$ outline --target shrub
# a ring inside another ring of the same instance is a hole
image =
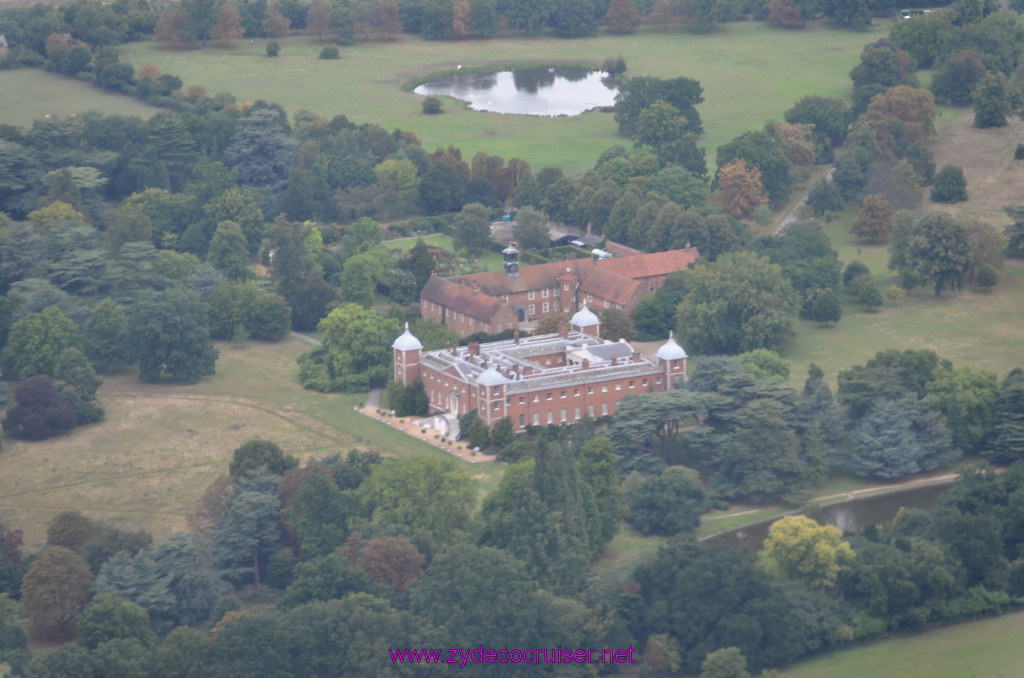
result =
[[[948,203],[964,201],[968,199],[967,186],[962,167],[951,165],[946,165],[935,175],[934,186],[931,192],[931,201],[936,202]]]
[[[2,427],[11,437],[32,440],[41,440],[66,433],[76,426],[75,414],[71,405],[60,399],[52,380],[48,376],[38,375],[27,378],[20,383],[15,393],[16,406],[10,409],[2,423]]]
[[[337,47],[333,46],[325,46],[321,51],[319,55],[320,59],[328,60],[339,59],[340,57],[339,51]]]
[[[279,43],[275,40],[270,40],[266,45],[266,53],[268,57],[276,57],[280,52],[280,47]]]
[[[431,115],[443,113],[443,106],[440,98],[433,96],[427,96],[422,103],[422,113]]]
[[[1018,144],[1015,150],[1014,155],[1014,160],[1024,160],[1024,144]]]
[[[998,283],[998,275],[995,268],[992,264],[986,263],[979,268],[977,275],[977,282],[986,292]]]

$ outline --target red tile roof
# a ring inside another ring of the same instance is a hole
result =
[[[597,261],[590,258],[520,267],[518,277],[511,277],[501,270],[447,278],[432,277],[421,293],[421,299],[440,304],[486,322],[490,320],[500,307],[502,295],[558,287],[558,277],[570,268],[579,278],[579,292],[608,300],[629,309],[648,293],[642,282],[647,278],[663,276],[675,271],[687,269],[699,256],[696,247],[650,254],[643,254]],[[474,292],[473,285],[479,288],[480,292]]]

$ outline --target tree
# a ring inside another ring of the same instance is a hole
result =
[[[102,382],[79,348],[68,348],[61,353],[54,371],[54,385],[59,395],[60,399],[70,404],[75,414],[75,422],[79,425],[101,421],[104,417],[104,409],[96,398],[96,393]]]
[[[311,601],[324,601],[343,598],[348,594],[360,592],[368,592],[372,587],[369,579],[363,570],[339,552],[314,558],[296,565],[293,580],[278,603],[282,609],[289,609]]]
[[[812,125],[814,130],[814,136],[816,143],[828,146],[838,146],[845,137],[847,124],[845,116],[846,104],[841,99],[814,95],[809,95],[804,97],[791,108],[785,112],[784,117],[787,123]]]
[[[243,281],[249,278],[248,262],[248,250],[246,238],[240,226],[233,221],[221,221],[210,242],[207,261],[223,273],[229,280]]]
[[[827,215],[831,212],[843,211],[844,203],[843,195],[836,183],[823,178],[813,185],[807,197],[807,203],[816,219]]]
[[[935,202],[944,202],[948,203],[964,201],[968,199],[967,184],[962,167],[951,165],[946,165],[935,175],[934,186],[931,192],[931,200]]]
[[[306,24],[306,28],[313,34],[317,36],[318,43],[322,43],[324,35],[330,30],[333,17],[333,9],[330,3],[326,0],[312,0],[307,13]]]
[[[282,194],[287,187],[289,171],[298,141],[286,134],[280,123],[281,114],[274,110],[265,108],[253,110],[240,121],[231,142],[224,150],[224,158],[232,168],[238,171],[238,181],[244,187],[268,189],[276,195]],[[224,216],[221,220],[229,218],[239,223],[246,230],[243,221],[237,218]],[[276,41],[269,41],[268,47]]]
[[[67,348],[73,347],[80,348],[83,343],[82,337],[74,323],[70,320],[55,306],[49,306],[40,312],[27,315],[13,324],[8,335],[7,345],[0,360],[6,377],[12,379],[22,379],[35,375],[53,375],[60,354]]]
[[[149,625],[149,616],[144,608],[117,595],[108,593],[101,593],[96,595],[82,611],[78,621],[79,641],[91,650],[95,650],[101,643],[117,638],[138,640],[144,647],[151,648],[156,644],[156,637]]]
[[[300,547],[300,554],[303,559],[329,554],[344,544],[349,534],[348,523],[358,512],[358,501],[351,491],[342,491],[331,478],[320,474],[313,474],[302,482],[292,501],[285,511],[286,523],[298,540]]]
[[[1,426],[11,437],[32,440],[41,440],[66,433],[76,425],[74,410],[70,404],[60,399],[51,379],[43,374],[24,379],[19,385],[15,393],[16,405],[8,410]]]
[[[601,338],[613,341],[617,341],[624,339],[627,341],[632,341],[636,334],[636,329],[631,318],[626,311],[612,308],[602,309],[599,313]]]
[[[720,167],[717,180],[718,184],[718,190],[715,195],[715,202],[724,210],[736,218],[748,217],[755,207],[768,202],[761,179],[761,173],[758,168],[749,166],[743,157]]]
[[[798,515],[784,517],[772,524],[767,538],[758,556],[762,566],[770,575],[802,582],[811,589],[826,591],[834,588],[840,571],[849,564],[855,555],[848,542],[842,540],[842,531],[831,525],[820,525],[806,516]]]
[[[407,539],[398,537],[376,537],[364,543],[360,537],[358,547],[349,551],[347,542],[345,549],[346,556],[362,569],[373,583],[389,586],[398,594],[402,593],[422,575],[425,558],[412,542]],[[354,540],[350,538],[349,543]]]
[[[805,291],[804,304],[801,313],[801,317],[827,325],[832,322],[838,322],[841,317],[841,303],[834,290],[813,288]]]
[[[391,345],[401,332],[397,319],[383,317],[373,309],[365,309],[355,304],[347,304],[334,310],[316,326],[324,336],[323,347],[305,355],[300,360],[300,379],[306,387],[321,390],[363,390],[372,382],[384,383],[390,372],[392,354]]]
[[[780,267],[753,253],[727,253],[711,264],[699,265],[687,273],[687,293],[679,307],[678,333],[689,350],[702,354],[735,353],[760,348],[776,348],[789,330],[790,316],[796,309],[797,300],[791,285],[783,276]]]
[[[690,136],[688,132],[688,121],[677,108],[663,101],[657,101],[640,112],[635,123],[635,128],[631,137],[634,142],[634,147],[650,146],[656,149],[664,145]]]
[[[282,4],[281,0],[270,0],[267,5],[266,17],[261,23],[268,37],[276,39],[280,38],[289,37],[292,21],[282,15]]]
[[[93,576],[84,560],[78,555],[66,548],[55,546],[43,550],[26,574],[22,584],[22,606],[26,615],[29,635],[37,639],[68,639],[76,634],[76,622],[87,600]]]
[[[373,522],[382,525],[401,525],[428,533],[438,546],[452,544],[464,537],[470,525],[470,513],[476,499],[470,478],[451,459],[418,457],[398,462],[384,463],[375,468],[368,479],[360,486],[358,492]]]
[[[243,477],[236,490],[227,501],[225,513],[217,520],[217,526],[211,537],[215,559],[229,578],[242,579],[252,573],[254,584],[258,589],[261,585],[260,571],[264,555],[278,547],[280,543],[279,525],[277,521],[280,511],[280,501],[275,491],[281,477],[259,468]]]
[[[545,249],[550,246],[549,219],[545,213],[528,206],[520,209],[517,214],[513,229],[513,234],[520,246],[525,249],[532,250]]]
[[[1006,119],[1011,111],[1010,95],[1006,78],[1002,73],[996,72],[987,76],[977,87],[972,94],[975,105],[974,127],[980,128],[1001,127],[1006,125]]]
[[[751,674],[747,670],[747,661],[740,649],[736,647],[721,648],[708,654],[701,666],[700,678],[750,678]],[[798,14],[800,9],[794,8]]]
[[[234,41],[240,39],[244,36],[245,32],[242,26],[241,16],[237,7],[231,2],[224,2],[220,7],[217,17],[216,23],[209,32],[210,38],[223,41],[225,45],[230,47]]]
[[[793,180],[790,171],[791,164],[787,147],[781,140],[765,131],[751,131],[743,134],[717,149],[716,156],[717,164],[721,168],[738,159],[744,159],[749,166],[757,168],[761,173],[761,180],[768,196],[775,205],[780,204],[788,198]]]
[[[699,524],[701,515],[706,507],[707,495],[696,471],[682,466],[666,467],[658,477],[647,480],[629,499],[629,523],[641,533],[670,536],[683,531],[693,531]]]
[[[557,36],[565,38],[574,38],[590,36],[596,33],[599,19],[594,3],[589,0],[562,0],[556,2],[550,16],[550,24],[553,28]]]
[[[958,458],[961,454],[952,447],[949,431],[944,424],[941,414],[928,408],[925,403],[910,397],[896,401],[881,399],[876,402],[850,433],[855,448],[848,462],[851,468],[857,475],[893,479],[937,468]]]
[[[203,208],[210,228],[218,228],[221,223],[229,221],[238,225],[244,235],[246,243],[244,251],[250,257],[254,256],[262,242],[264,234],[264,216],[261,207],[262,197],[259,192],[250,188],[241,188],[233,186],[212,197]],[[214,237],[217,231],[213,231]]]
[[[190,384],[215,373],[215,365],[219,352],[210,343],[206,308],[202,303],[198,294],[192,291],[172,288],[161,292],[151,291],[140,294],[127,317],[125,333],[128,359],[139,362],[139,381],[156,383],[165,375]]]
[[[438,97],[434,96],[428,96],[423,99],[421,107],[422,113],[429,115],[434,115],[441,114],[444,112],[442,100]]]
[[[636,125],[642,112],[660,100],[675,108],[687,122],[685,131],[690,134],[701,134],[703,130],[700,116],[695,107],[704,101],[700,83],[689,78],[662,79],[650,77],[633,77],[620,85],[615,104],[615,118],[619,128],[619,134],[631,138],[636,133]]]
[[[612,0],[612,1],[603,19],[604,26],[612,33],[617,34],[624,34],[633,33],[639,26],[641,22],[639,14],[634,4],[629,0]]]
[[[1024,371],[1016,367],[1002,382],[996,407],[995,417],[985,455],[1002,462],[1015,461],[1024,457]]]
[[[276,444],[270,441],[259,439],[252,439],[243,444],[234,451],[229,470],[230,475],[236,479],[242,478],[246,473],[266,466],[269,472],[278,475],[283,475],[287,470],[297,467],[298,463],[294,456],[284,454],[283,450]]]
[[[892,232],[892,216],[894,211],[893,207],[883,195],[872,194],[865,197],[862,208],[857,217],[852,227],[852,232],[860,238],[864,238],[872,242],[877,242],[886,240]]]
[[[915,272],[922,280],[933,284],[935,295],[939,296],[944,289],[959,290],[968,271],[973,254],[973,246],[968,229],[950,215],[943,213],[936,213],[925,216],[918,224],[915,234],[909,241],[907,255],[907,267]]]
[[[932,79],[931,90],[938,98],[943,99],[955,105],[963,105],[971,102],[972,94],[976,87],[984,78],[987,72],[985,67],[975,52],[967,51],[961,51],[947,58]]]
[[[489,211],[485,206],[479,203],[471,203],[463,206],[461,212],[455,216],[453,223],[455,231],[453,240],[456,248],[465,248],[471,256],[479,256],[491,239]]]
[[[897,47],[905,51],[913,57],[919,68],[931,68],[944,56],[953,33],[953,28],[945,17],[935,14],[915,17],[910,21],[900,21],[893,25],[889,37]]]

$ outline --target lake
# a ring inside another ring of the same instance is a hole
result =
[[[606,72],[575,66],[557,66],[510,70],[491,73],[458,72],[415,87],[414,93],[426,96],[447,96],[467,102],[472,110],[511,114],[546,116],[574,116],[591,109],[613,105],[618,90]]]

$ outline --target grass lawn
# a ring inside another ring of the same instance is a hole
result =
[[[146,119],[161,110],[127,96],[106,92],[83,82],[33,68],[0,71],[0,91],[4,92],[0,100],[0,122],[31,128],[32,121],[49,115],[64,116],[95,110],[107,115],[136,115]]]
[[[850,649],[830,653],[794,665],[779,672],[780,678],[862,678],[866,676],[913,678],[1014,678],[1024,674],[1024,653],[1020,651],[1019,639],[1024,632],[1024,612],[1015,612],[997,617],[950,626],[911,636],[893,638]]]
[[[150,530],[157,542],[173,531],[185,529],[185,520],[209,482],[226,472],[233,450],[247,440],[258,437],[272,440],[301,459],[367,446],[397,458],[415,455],[452,456],[352,410],[366,397],[358,394],[320,394],[302,389],[296,378],[296,358],[310,347],[294,338],[272,344],[250,341],[243,349],[221,342],[216,376],[194,385],[143,385],[130,373],[106,378],[99,395],[108,413],[105,422],[77,429],[65,437],[34,443],[6,440],[0,459],[0,521],[24,529],[26,545],[34,550],[44,542],[46,524],[56,512],[73,509],[123,528]],[[494,487],[502,467],[492,462],[473,464],[458,462],[488,491]]]
[[[889,32],[887,21],[864,32],[836,31],[813,21],[810,29],[798,31],[777,30],[764,22],[722,23],[712,35],[642,32],[628,36],[603,36],[569,41],[547,37],[456,41],[425,41],[416,36],[403,36],[392,42],[362,43],[341,49],[341,60],[318,60],[321,45],[309,37],[295,36],[281,41],[281,55],[272,59],[265,57],[265,40],[243,41],[230,50],[215,45],[203,50],[171,50],[149,41],[122,46],[122,58],[137,67],[151,63],[182,78],[186,86],[203,85],[210,93],[231,92],[242,102],[263,99],[280,103],[291,113],[304,108],[327,118],[342,113],[357,122],[373,122],[387,128],[412,129],[428,150],[454,144],[467,160],[479,151],[508,158],[526,158],[534,167],[559,166],[573,174],[591,167],[603,150],[629,141],[617,136],[613,115],[599,112],[560,118],[495,114],[465,110],[459,101],[446,99],[444,115],[422,115],[421,98],[402,86],[434,73],[474,67],[519,63],[584,63],[599,65],[608,56],[624,55],[629,68],[627,76],[690,77],[703,83],[705,101],[699,108],[706,132],[702,140],[713,166],[716,147],[744,132],[761,128],[768,119],[781,120],[782,113],[801,97],[810,94],[849,97],[849,72],[857,63],[862,46]]]
[[[449,252],[456,252],[451,235],[435,234],[423,238],[412,237],[386,241],[381,245],[390,250],[394,249],[411,250],[421,238],[428,246],[438,247]],[[486,249],[481,255],[474,260],[477,270],[489,271],[494,270],[501,270],[503,266],[503,258],[501,254]]]

